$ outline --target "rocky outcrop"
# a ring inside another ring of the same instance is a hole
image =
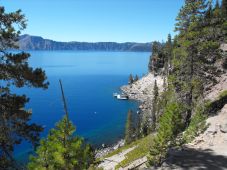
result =
[[[153,98],[153,92],[155,80],[156,80],[158,88],[159,88],[159,92],[163,91],[163,83],[164,81],[162,77],[160,76],[154,76],[154,74],[150,73],[148,73],[148,74],[140,79],[134,83],[130,85],[123,86],[122,85],[121,90],[129,96],[129,99],[137,100],[141,102],[140,109],[143,111],[150,110],[151,104],[151,102]]]
[[[221,76],[222,77],[217,78],[217,82],[218,82],[215,86],[211,87],[211,89],[205,93],[205,97],[206,95],[205,99],[208,100],[213,101],[218,98],[219,95],[222,91],[227,90],[227,73],[226,73]]]
[[[123,140],[118,141],[115,145],[109,147],[105,147],[103,144],[103,148],[98,149],[96,152],[95,157],[98,158],[104,157],[115,150],[116,150],[121,147],[124,146],[125,142],[125,140],[121,139]]]

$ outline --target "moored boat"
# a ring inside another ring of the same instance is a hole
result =
[[[116,93],[113,93],[114,98],[115,97],[119,100],[128,100],[128,95],[124,94],[125,93],[120,94]]]
[[[117,97],[118,100],[128,100],[128,96],[124,94],[118,94]]]

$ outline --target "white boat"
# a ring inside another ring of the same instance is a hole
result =
[[[119,100],[128,100],[128,96],[123,94],[120,95],[119,93],[117,96],[118,101]]]

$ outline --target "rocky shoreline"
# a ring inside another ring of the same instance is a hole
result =
[[[95,155],[96,159],[99,158],[105,157],[106,155],[114,151],[115,150],[116,150],[121,147],[124,146],[125,142],[126,141],[122,139],[120,140],[115,144],[112,145],[114,146],[105,147],[104,145],[103,148],[99,149],[95,151]]]
[[[140,102],[140,104],[139,108],[141,112],[142,113],[150,109],[151,105],[152,106],[150,102],[152,101],[153,95],[153,90],[155,82],[156,79],[157,85],[159,87],[159,91],[162,91],[163,89],[163,85],[164,81],[162,77],[160,76],[154,76],[154,74],[150,73],[149,73],[131,85],[125,85],[120,88],[122,92],[128,96],[130,100],[136,100]],[[100,158],[105,156],[111,152],[123,146],[125,141],[122,139],[112,146],[107,147],[103,146],[103,148],[96,150],[96,158]]]
[[[129,99],[136,100],[140,102],[140,104],[139,108],[142,112],[150,109],[151,105],[151,102],[153,98],[153,92],[155,81],[156,80],[158,88],[159,88],[159,92],[163,91],[163,85],[164,81],[163,77],[159,76],[157,76],[153,75],[155,74],[149,73],[137,81],[130,85],[126,85],[121,87],[122,92],[128,95]]]

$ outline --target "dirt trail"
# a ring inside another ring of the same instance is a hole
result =
[[[101,167],[105,170],[114,170],[116,165],[118,164],[125,159],[125,155],[133,150],[136,147],[132,147],[132,148],[127,149],[123,151],[118,154],[112,156],[104,159],[104,161],[98,166]]]
[[[222,170],[227,169],[227,104],[225,104],[223,108],[214,116],[208,118],[206,121],[209,126],[207,130],[202,134],[195,138],[194,141],[188,144],[181,150],[172,150],[169,157],[160,169],[168,170],[171,169],[175,169],[182,170],[180,169],[195,170],[205,169],[216,170]],[[218,98],[218,97],[222,91],[227,90],[227,74],[225,74],[217,81],[219,82],[217,85],[213,86],[211,90],[206,94],[206,99],[213,101]]]

